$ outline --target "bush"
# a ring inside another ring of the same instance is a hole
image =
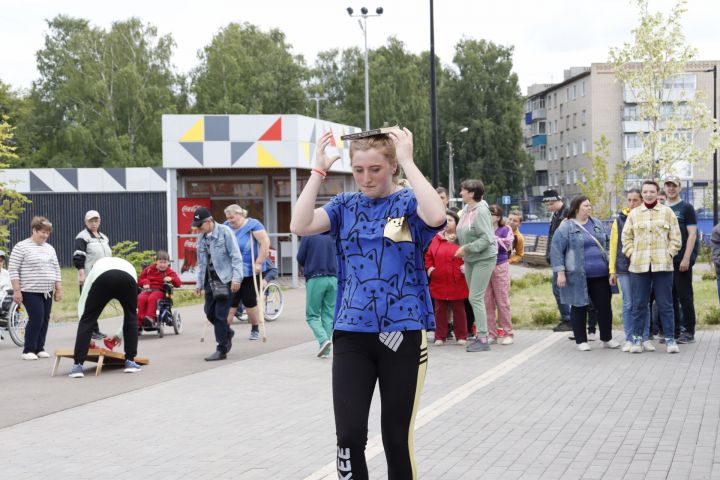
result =
[[[155,261],[156,251],[148,250],[140,252],[136,251],[138,244],[136,241],[122,241],[112,246],[112,256],[115,257],[125,259],[133,265],[139,275],[143,269]]]
[[[703,272],[701,276],[701,279],[705,281],[706,280],[712,281],[717,279],[717,275],[714,269],[711,269],[711,270]]]
[[[703,317],[703,322],[707,325],[720,325],[720,308],[716,306],[712,306],[707,309],[705,314]]]
[[[534,311],[532,314],[532,322],[537,326],[545,326],[560,322],[559,310],[555,309],[544,308]]]

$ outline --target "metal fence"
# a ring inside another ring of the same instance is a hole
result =
[[[41,215],[47,217],[53,225],[53,232],[48,242],[55,248],[62,267],[72,266],[72,256],[74,249],[74,240],[78,232],[84,228],[84,213],[91,209],[99,211],[102,221],[100,230],[109,237],[111,245],[127,240],[138,241],[138,250],[150,250],[167,249],[167,221],[166,194],[162,192],[116,192],[114,193],[49,193],[25,194],[33,202],[27,205],[25,212],[18,221],[10,226],[11,236],[11,245],[5,245],[6,249],[30,235],[30,226],[33,215]]]

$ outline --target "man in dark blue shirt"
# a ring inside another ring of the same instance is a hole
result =
[[[693,343],[694,339],[696,316],[694,306],[694,295],[692,283],[692,269],[698,253],[697,230],[697,217],[693,206],[680,198],[681,184],[679,177],[670,176],[665,180],[664,189],[668,195],[666,205],[670,207],[677,217],[681,233],[682,243],[681,248],[673,260],[674,267],[673,282],[673,301],[675,321],[675,332],[665,332],[666,337],[674,333],[677,343]]]

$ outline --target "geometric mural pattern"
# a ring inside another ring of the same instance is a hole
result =
[[[10,184],[12,188],[21,193],[57,192],[61,193],[88,192],[155,192],[167,190],[166,169],[159,167],[132,167],[130,168],[56,168],[10,169],[0,171],[0,182]]]
[[[342,134],[359,132],[360,128],[328,122],[299,115],[163,115],[163,166],[170,168],[209,168],[230,167],[253,168],[286,168],[290,167],[311,168],[317,139],[330,129],[334,133],[329,146],[340,149],[341,159],[333,166],[333,170],[349,172],[349,143],[340,140]]]

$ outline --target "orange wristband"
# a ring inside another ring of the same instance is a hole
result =
[[[311,171],[323,177],[323,178],[327,176],[327,173],[321,169],[317,167],[316,167],[311,170]]]

